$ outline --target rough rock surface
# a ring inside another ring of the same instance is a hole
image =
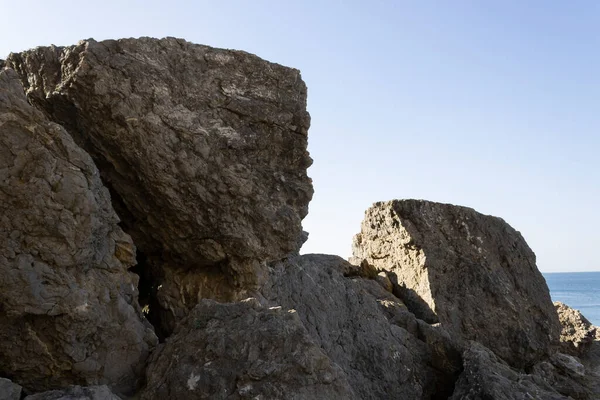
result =
[[[592,370],[588,370],[578,357],[560,353],[556,353],[547,360],[540,363],[534,366],[531,371],[534,375],[541,378],[556,391],[564,395],[577,400],[596,400],[600,399],[600,377],[594,374]]]
[[[98,171],[89,156],[77,146],[63,128],[49,121],[28,103],[16,73],[9,69],[0,70],[0,374],[17,382],[29,391],[41,391],[76,383],[87,384],[107,383],[122,391],[133,390],[150,349],[157,339],[142,316],[137,301],[137,276],[126,270],[135,263],[135,249],[130,238],[117,226],[118,218],[111,206],[108,190],[102,185]]]
[[[586,352],[596,337],[597,331],[597,327],[593,326],[580,312],[560,302],[554,302],[555,307],[557,312],[562,329],[560,335],[560,339],[562,351],[568,354],[579,356]]]
[[[460,351],[442,329],[417,320],[397,298],[384,289],[375,279],[371,280],[361,277],[364,273],[337,256],[319,255],[303,255],[273,264],[271,268],[271,279],[262,291],[266,301],[273,306],[280,306],[284,309],[295,309],[310,334],[332,360],[344,370],[352,387],[359,399],[426,399],[433,398],[446,399],[452,391],[452,386],[462,367]]]
[[[142,38],[102,41],[87,40],[71,47],[46,47],[8,56],[7,65],[17,70],[26,86],[29,99],[47,112],[54,121],[63,124],[79,145],[88,151],[100,168],[104,182],[109,186],[126,230],[153,267],[152,276],[166,292],[188,294],[175,299],[157,294],[162,309],[174,311],[194,306],[209,290],[198,286],[203,280],[194,280],[188,285],[166,280],[170,275],[163,270],[178,269],[177,276],[203,267],[226,275],[229,284],[213,297],[223,301],[234,298],[239,288],[256,286],[265,279],[265,261],[278,260],[298,250],[302,241],[301,219],[306,216],[313,189],[305,171],[312,162],[306,149],[310,119],[306,109],[306,87],[297,70],[270,63],[245,52],[216,49],[173,38],[159,39]]]
[[[104,385],[100,386],[91,386],[89,387],[73,386],[63,390],[53,390],[28,396],[23,400],[121,400],[121,398],[115,395],[107,386]]]
[[[547,354],[558,340],[560,327],[545,281],[535,265],[535,256],[520,234],[499,218],[483,215],[469,208],[418,200],[396,200],[374,204],[366,213],[360,233],[354,237],[352,263],[365,263],[391,274],[395,283],[395,292],[417,316],[430,322],[439,321],[453,337],[479,341],[516,368],[530,366]]]
[[[265,308],[253,297],[242,302],[225,304],[215,302],[211,300],[202,300],[178,326],[175,332],[152,356],[147,372],[147,386],[142,395],[142,399],[319,399],[351,399],[355,397],[342,371],[334,365],[309,336],[295,312],[278,308]]]
[[[22,387],[19,385],[14,383],[10,380],[5,378],[0,378],[0,400],[21,400]]]
[[[566,400],[572,398],[564,396],[557,392],[542,379],[534,375],[527,375],[514,370],[496,356],[493,352],[476,342],[472,342],[470,347],[464,354],[464,370],[457,383],[451,400],[528,400],[532,399],[549,400]]]

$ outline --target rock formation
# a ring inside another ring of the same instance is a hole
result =
[[[315,255],[305,255],[274,264],[271,273],[272,279],[261,291],[270,304],[296,310],[308,331],[329,357],[346,372],[349,382],[359,399],[407,398],[412,399],[447,398],[452,391],[453,382],[461,368],[460,350],[456,349],[451,340],[427,324],[422,324],[409,312],[401,301],[389,293],[376,281],[362,278],[352,265],[337,256]]]
[[[600,333],[580,312],[560,302],[554,302],[562,328],[560,336],[561,348],[564,353],[579,356],[584,355],[596,338],[596,335]]]
[[[310,118],[306,110],[306,88],[298,71],[265,61],[246,52],[215,49],[172,38],[158,40],[143,38],[97,42],[89,39],[71,47],[46,47],[8,56],[7,66],[17,71],[25,84],[30,101],[48,114],[52,120],[63,125],[81,147],[89,153],[100,168],[103,180],[109,188],[125,229],[132,236],[146,263],[141,274],[152,282],[150,313],[171,313],[160,318],[165,332],[172,330],[175,320],[181,317],[202,298],[213,298],[223,301],[239,300],[266,279],[266,262],[280,259],[299,250],[303,238],[301,220],[307,213],[313,187],[305,171],[312,162],[306,149]],[[219,275],[225,275],[217,291],[209,284]]]
[[[147,372],[147,385],[141,399],[296,399],[338,399],[343,400],[356,398],[343,373],[323,352],[308,335],[297,314],[292,310],[285,310],[280,307],[265,308],[255,299],[251,298],[238,303],[224,304],[205,299],[180,323],[171,337],[153,356]]]
[[[137,300],[137,276],[127,271],[135,262],[135,249],[130,237],[119,228],[117,216],[112,208],[108,191],[102,184],[99,173],[90,157],[76,145],[62,127],[47,120],[43,114],[28,103],[16,73],[9,69],[0,70],[0,375],[12,379],[29,391],[37,391],[67,386],[71,384],[110,384],[121,392],[129,392],[135,389],[146,358],[156,339],[152,329],[142,316]]]
[[[368,210],[360,233],[355,237],[352,264],[335,256],[297,254],[307,235],[300,226],[313,192],[306,171],[311,162],[307,149],[306,88],[298,72],[243,52],[215,49],[174,38],[100,41],[87,40],[70,47],[42,47],[0,59],[0,375],[0,400],[48,400],[187,399],[531,399],[598,400],[600,391],[600,335],[582,315],[564,305],[553,306],[544,279],[536,268],[534,255],[518,232],[501,220],[463,207],[413,200],[378,203]],[[155,332],[165,341],[158,345]]]
[[[353,243],[353,264],[366,263],[380,270],[387,271],[395,284],[395,292],[417,316],[429,322],[438,322],[455,337],[479,341],[511,365],[517,367],[530,366],[551,352],[553,344],[559,340],[560,325],[544,279],[537,269],[534,255],[520,234],[499,218],[483,215],[469,208],[416,200],[397,200],[388,202],[375,203],[366,213],[360,233],[355,236]]]
[[[541,399],[546,400],[567,400],[571,398],[560,394],[542,379],[536,376],[522,373],[514,370],[488,349],[477,342],[473,342],[464,355],[464,371],[457,383],[451,400],[479,400],[483,399],[512,400]]]

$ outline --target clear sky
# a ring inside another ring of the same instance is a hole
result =
[[[352,235],[359,231],[364,212],[374,201],[402,198],[419,198],[469,206],[487,214],[500,216],[521,232],[538,256],[538,267],[543,271],[600,270],[600,4],[596,1],[375,1],[133,1],[0,1],[0,56],[40,45],[68,45],[85,38],[155,37],[174,36],[212,46],[246,50],[269,60],[300,69],[309,89],[309,110],[313,118],[308,147],[315,162],[309,171],[316,191],[304,224],[311,237],[302,250],[350,256]]]

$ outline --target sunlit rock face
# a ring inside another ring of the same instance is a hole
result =
[[[306,87],[297,70],[268,62],[245,52],[216,49],[172,38],[160,39],[141,38],[103,41],[86,40],[70,47],[43,47],[10,56],[6,64],[17,71],[25,85],[28,98],[54,121],[63,124],[78,144],[90,154],[100,169],[103,180],[110,190],[124,229],[132,236],[144,259],[142,277],[150,282],[151,312],[165,332],[172,330],[175,322],[204,297],[227,301],[245,298],[247,290],[258,287],[266,279],[266,263],[298,251],[304,238],[300,221],[307,213],[313,189],[306,172],[312,161],[307,152],[307,133],[311,119],[306,110]],[[223,275],[217,290],[205,284],[207,275]]]
[[[0,374],[17,382],[27,391],[37,391],[67,386],[74,383],[87,384],[107,383],[123,394],[135,390],[149,352],[156,343],[156,337],[147,321],[143,318],[137,300],[137,276],[127,271],[135,262],[135,249],[130,238],[117,224],[119,220],[111,205],[109,193],[102,183],[97,169],[88,154],[79,148],[66,131],[28,103],[17,74],[9,69],[0,70]]]
[[[360,233],[355,236],[353,243],[353,263],[364,263],[388,272],[395,283],[395,291],[418,317],[431,322],[438,322],[456,337],[481,342],[514,367],[524,367],[532,364],[550,352],[552,347],[558,341],[560,325],[544,279],[536,267],[535,256],[521,235],[500,218],[483,215],[469,208],[418,200],[396,200],[374,204],[366,213]]]

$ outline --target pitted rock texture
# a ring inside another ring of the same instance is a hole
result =
[[[545,280],[536,267],[535,256],[521,235],[500,218],[483,215],[469,208],[418,200],[396,200],[374,204],[366,213],[360,233],[354,237],[352,263],[366,263],[391,275],[395,284],[395,292],[417,316],[430,322],[439,322],[453,337],[479,341],[511,365],[519,368],[530,366],[551,352],[559,337],[560,325]]]
[[[491,351],[477,342],[472,342],[470,346],[464,353],[464,370],[458,381],[454,392],[450,400],[529,400],[533,399],[548,400],[572,400],[572,398],[562,395],[556,391],[539,376],[525,374],[511,368]]]
[[[127,271],[135,262],[135,249],[130,238],[118,226],[118,218],[111,206],[108,190],[103,186],[97,169],[89,156],[77,146],[61,126],[49,121],[28,103],[16,73],[8,68],[0,71],[0,374],[17,382],[28,391],[41,391],[73,384],[109,384],[118,390],[126,392],[134,390],[146,358],[156,339],[151,327],[142,316],[137,301],[137,276]]]
[[[115,395],[107,386],[104,385],[100,386],[91,386],[89,387],[73,386],[63,390],[53,390],[28,396],[23,400],[121,400],[121,398]]]
[[[454,382],[462,368],[461,351],[443,329],[418,320],[409,312],[401,301],[390,293],[376,279],[363,279],[364,271],[358,270],[340,257],[314,254],[294,257],[271,265],[271,278],[261,291],[268,304],[286,309],[295,309],[309,333],[332,360],[344,370],[354,391],[359,399],[447,399],[452,392]]]
[[[165,250],[192,264],[213,264],[231,257],[265,260],[278,259],[298,249],[298,238],[302,235],[301,220],[306,214],[313,188],[305,170],[312,162],[306,150],[309,116],[306,110],[306,89],[298,71],[267,62],[245,52],[215,49],[171,38],[159,40],[143,38],[136,40],[125,40],[98,42],[91,40],[66,48],[41,48],[8,57],[8,64],[20,72],[22,79],[28,83],[27,94],[34,103],[43,106],[55,120],[64,120],[69,130],[95,158],[109,164],[103,174],[135,218],[135,229],[142,245],[144,240],[163,244]]]
[[[212,298],[224,301],[236,296],[238,288],[255,287],[265,280],[266,261],[278,260],[299,250],[303,235],[300,221],[306,215],[313,190],[306,171],[312,162],[306,148],[310,117],[306,110],[306,87],[297,70],[270,63],[246,52],[216,49],[173,38],[159,39],[142,38],[102,41],[87,40],[70,47],[44,47],[8,56],[7,65],[17,70],[26,86],[28,98],[57,122],[63,124],[76,141],[93,157],[111,191],[124,227],[151,265],[150,280],[165,279],[164,269],[180,269],[174,275],[206,267],[221,270],[231,284]],[[193,302],[156,294],[162,309],[174,311],[193,307],[206,289],[165,280],[156,284],[169,293],[197,290]]]
[[[562,328],[560,337],[561,347],[562,351],[569,354],[579,356],[583,355],[588,349],[596,338],[596,335],[600,333],[580,312],[560,302],[553,302],[558,314],[559,320]]]
[[[254,297],[241,302],[224,304],[203,299],[177,327],[172,336],[152,355],[147,372],[147,386],[141,395],[143,400],[162,399],[307,399],[356,399],[343,373],[322,351],[309,336],[295,312],[278,308],[265,308]]]

